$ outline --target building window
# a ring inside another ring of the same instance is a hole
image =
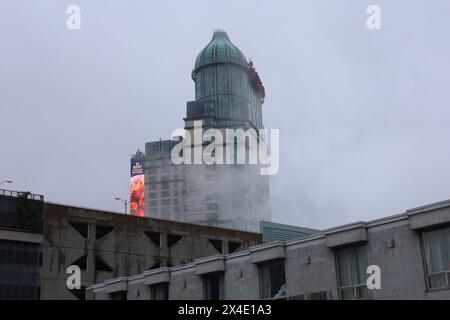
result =
[[[338,278],[340,298],[345,300],[352,299],[363,299],[368,297],[368,290],[366,284],[367,275],[366,273],[368,265],[367,252],[366,245],[357,245],[359,246],[354,246],[336,249],[336,258]]]
[[[161,205],[166,206],[170,205],[170,199],[162,199],[161,201]]]
[[[165,181],[161,182],[161,189],[169,189],[169,183],[168,181]]]
[[[151,192],[153,193],[149,193],[149,198],[152,199],[156,199],[157,197],[157,193],[155,192]]]
[[[204,299],[207,300],[219,300],[224,299],[224,284],[223,273],[221,272],[215,272],[213,273],[207,274],[203,276],[204,288]]]
[[[164,166],[162,167],[161,168],[161,172],[164,173],[169,173],[170,167],[168,166]]]
[[[110,293],[110,296],[111,300],[127,300],[127,291],[120,291],[116,292]]]
[[[18,299],[21,300],[39,300],[39,270],[40,248],[39,244],[1,240],[0,243],[0,300]]]
[[[158,208],[150,208],[149,211],[149,215],[153,217],[156,217],[158,214]]]
[[[262,299],[282,299],[286,297],[286,288],[285,269],[285,265],[283,260],[279,261],[275,261],[259,265],[260,283],[260,293]]]
[[[218,219],[218,213],[216,212],[209,212],[207,215],[207,220],[210,221],[217,221]]]
[[[170,195],[169,191],[165,191],[161,192],[161,198],[168,198]]]
[[[157,284],[151,285],[150,289],[151,291],[151,300],[168,300],[169,294],[169,283],[161,283]]]
[[[423,232],[421,237],[422,239],[423,256],[425,267],[427,289],[450,289],[450,283],[450,227],[440,229],[431,231]]]
[[[167,157],[165,156],[170,155],[171,147],[171,142],[173,141],[162,141],[161,144],[161,156],[163,157]]]
[[[172,211],[171,207],[162,207],[162,208],[161,212],[162,216],[166,217],[170,215],[172,212],[170,211]]]

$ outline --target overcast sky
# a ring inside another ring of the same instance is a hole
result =
[[[369,220],[403,212],[409,208],[450,198],[450,19],[450,4],[449,0],[417,1],[358,0],[350,1],[260,1],[176,1],[48,0],[34,1],[2,0],[0,6],[0,180],[13,179],[15,184],[3,187],[42,194],[50,201],[117,211],[123,208],[113,197],[128,197],[129,181],[129,156],[148,141],[168,138],[173,130],[182,126],[187,101],[194,99],[194,84],[190,76],[197,53],[210,41],[214,29],[225,29],[233,42],[254,62],[266,88],[266,98],[263,108],[265,128],[280,128],[280,173],[271,179],[272,221],[316,228],[325,228],[361,220]],[[366,9],[371,3],[381,6],[382,30],[370,32],[366,26]],[[71,31],[66,28],[66,7],[75,3],[81,7],[81,30]]]

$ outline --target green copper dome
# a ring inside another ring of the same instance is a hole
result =
[[[209,44],[201,51],[196,60],[195,67],[192,73],[192,78],[195,83],[195,101],[187,104],[187,119],[202,119],[205,128],[217,127],[226,128],[244,127],[250,124],[256,128],[262,128],[262,105],[264,101],[265,91],[260,78],[254,67],[252,62],[249,63],[243,54],[230,40],[225,31],[216,30]]]
[[[209,64],[218,63],[232,63],[248,67],[248,63],[246,58],[242,52],[232,43],[228,36],[226,32],[221,30],[215,30],[212,39],[208,45],[201,51],[197,57],[195,64],[194,72],[201,67]]]

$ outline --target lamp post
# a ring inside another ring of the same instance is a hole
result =
[[[124,204],[125,210],[125,214],[129,214],[127,213],[128,205],[128,200],[124,200],[120,198],[116,198],[114,199],[120,201]]]
[[[4,183],[10,184],[14,182],[10,180],[4,180],[0,182],[0,186],[1,185]]]

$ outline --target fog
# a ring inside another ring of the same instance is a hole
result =
[[[115,197],[128,197],[130,156],[147,141],[169,138],[174,129],[182,127],[188,101],[194,99],[194,83],[190,77],[196,56],[210,40],[214,29],[223,29],[248,58],[252,58],[266,89],[263,117],[265,129],[280,129],[280,171],[271,180],[272,221],[314,228],[325,228],[360,220],[368,220],[403,212],[409,208],[450,198],[450,125],[450,58],[450,43],[448,39],[450,3],[446,0],[426,1],[375,1],[381,8],[382,30],[371,31],[366,28],[366,9],[373,1],[223,1],[118,1],[114,0],[38,1],[4,0],[0,5],[0,180],[11,179],[14,183],[0,187],[42,194],[50,201],[122,212],[122,205]],[[73,3],[81,8],[81,30],[66,29],[66,8]]]

